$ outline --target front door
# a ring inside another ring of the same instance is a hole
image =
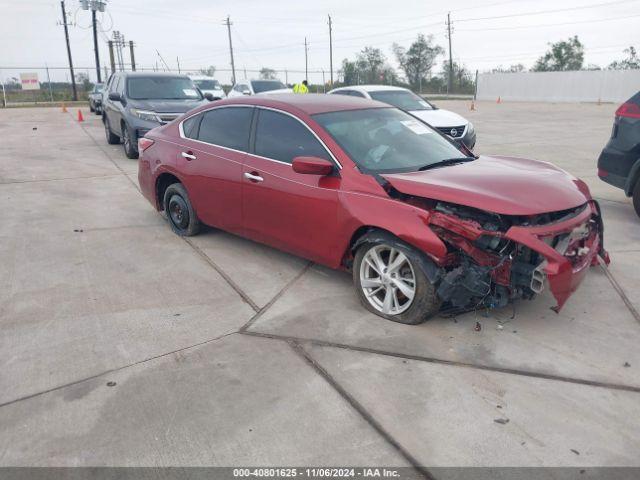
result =
[[[295,173],[291,166],[293,158],[300,156],[315,156],[333,161],[325,148],[302,122],[289,114],[258,108],[255,123],[255,145],[252,153],[247,155],[243,169],[243,225],[246,236],[321,263],[328,263],[335,255],[336,242],[338,193],[341,181],[336,167],[335,175],[322,177]]]

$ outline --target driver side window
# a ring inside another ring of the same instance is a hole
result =
[[[333,161],[324,147],[307,128],[297,120],[287,115],[269,110],[260,109],[256,128],[255,141],[255,154],[267,158],[291,164],[294,158],[300,156],[313,156]]]

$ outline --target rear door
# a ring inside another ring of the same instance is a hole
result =
[[[335,161],[318,139],[299,119],[286,113],[257,107],[256,114],[252,151],[246,158],[243,170],[243,223],[246,236],[321,263],[329,263],[337,247],[337,215],[338,193],[341,182],[337,165],[333,176],[304,175],[294,172],[291,165],[293,158],[300,156],[313,156]]]
[[[248,149],[253,107],[243,106],[231,106],[211,109],[182,122],[182,147],[177,154],[177,164],[193,205],[199,218],[205,223],[231,232],[240,233],[242,228],[241,213],[241,187],[242,165]]]

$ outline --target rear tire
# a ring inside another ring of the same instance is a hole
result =
[[[639,178],[636,183],[633,193],[633,205],[636,213],[640,218],[640,178]]]
[[[91,113],[95,112],[95,108],[94,108],[92,103],[90,102],[89,106],[90,112],[93,112]]]
[[[180,236],[194,236],[199,232],[200,226],[200,222],[193,208],[185,188],[181,183],[174,183],[165,190],[163,202],[164,206],[164,210],[168,221],[173,231]]]
[[[396,322],[413,325],[422,323],[439,311],[441,301],[437,296],[435,287],[427,278],[421,267],[420,253],[405,243],[391,237],[387,239],[377,239],[363,244],[356,252],[353,268],[353,282],[360,301],[367,310],[386,319]],[[381,263],[376,263],[376,258],[380,259]]]
[[[109,123],[108,118],[105,114],[104,119],[104,124],[107,143],[112,145],[119,144],[120,142],[120,137],[119,137],[111,132],[110,126]]]

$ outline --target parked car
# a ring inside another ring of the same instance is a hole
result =
[[[381,85],[359,85],[355,86],[336,88],[327,93],[336,94],[366,98],[377,100],[389,104],[406,111],[426,122],[454,140],[461,141],[470,149],[474,148],[476,141],[476,133],[472,123],[454,112],[438,108],[433,104],[405,88]]]
[[[103,104],[103,120],[107,142],[113,144],[123,143],[126,156],[133,159],[138,157],[138,139],[143,137],[147,132],[156,127],[170,122],[189,110],[207,103],[191,79],[185,75],[178,75],[166,73],[131,72],[117,72],[111,76],[106,86]],[[207,94],[206,99],[213,100],[211,95]]]
[[[215,100],[221,99],[226,97],[223,89],[219,82],[215,79],[211,77],[205,76],[200,76],[190,75],[191,80],[193,81],[195,85],[199,88],[203,95],[207,94],[211,94]]]
[[[614,123],[610,139],[600,155],[598,161],[598,176],[604,181],[623,190],[628,197],[632,197],[636,213],[640,216],[640,91],[619,107],[615,113]]]
[[[88,96],[89,104],[90,111],[98,114],[102,114],[102,101],[103,83],[96,83],[91,91]]]
[[[243,80],[238,80],[234,85],[227,95],[229,98],[247,95],[264,94],[292,93],[294,91],[278,80],[266,80],[262,79],[256,80],[249,80],[245,79]]]
[[[602,244],[602,221],[598,203],[592,199],[586,184],[550,163],[500,156],[479,158],[402,110],[376,101],[337,95],[260,95],[224,100],[195,110],[179,120],[149,132],[140,142],[139,181],[142,192],[155,208],[165,212],[171,228],[180,236],[196,235],[201,224],[213,226],[298,255],[332,268],[351,270],[355,288],[362,304],[372,312],[390,320],[414,325],[435,314],[443,306],[456,310],[499,307],[517,299],[531,299],[548,284],[559,309],[580,284],[598,255],[608,260]]]

